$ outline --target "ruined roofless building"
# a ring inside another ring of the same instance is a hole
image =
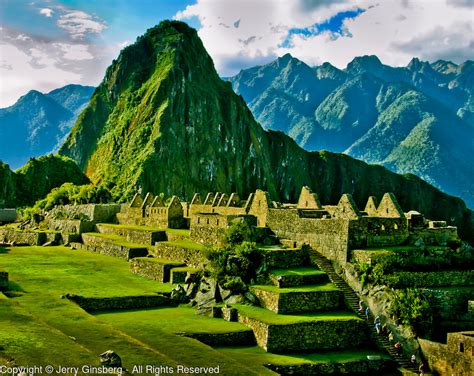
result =
[[[177,196],[173,196],[169,204],[165,206],[161,199],[149,193],[143,198],[137,193],[130,205],[117,215],[120,223],[149,225],[155,227],[183,228],[190,227],[192,239],[202,243],[217,244],[224,230],[238,217],[254,226],[269,228],[279,239],[290,239],[300,244],[306,243],[330,259],[344,263],[348,261],[351,249],[407,244],[411,244],[419,238],[426,244],[445,244],[449,241],[458,240],[456,227],[448,226],[442,221],[427,221],[420,213],[412,211],[405,214],[392,193],[385,193],[379,204],[374,196],[369,197],[364,211],[360,211],[350,194],[343,194],[337,205],[322,205],[317,195],[308,187],[303,187],[297,204],[283,204],[272,201],[267,191],[258,190],[243,201],[235,192],[230,195],[220,192],[208,193],[204,201],[197,192],[189,204],[181,203]]]

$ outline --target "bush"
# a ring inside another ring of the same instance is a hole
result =
[[[234,220],[225,233],[222,241],[226,244],[232,245],[239,244],[243,242],[256,242],[256,235],[252,227],[245,221],[239,218],[239,219]]]
[[[416,289],[408,289],[404,290],[395,290],[395,295],[391,302],[389,313],[399,319],[402,324],[410,326],[417,335],[429,335],[433,321],[433,313],[429,301],[425,298],[420,290]]]
[[[31,219],[35,215],[39,214],[43,210],[47,211],[59,205],[74,204],[103,203],[108,203],[111,199],[111,195],[109,190],[103,186],[96,186],[91,184],[78,186],[71,183],[65,183],[59,187],[52,189],[45,198],[37,201],[33,207],[25,208],[22,213],[22,219]]]

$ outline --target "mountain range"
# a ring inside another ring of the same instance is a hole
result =
[[[267,190],[274,199],[288,202],[297,198],[302,186],[307,185],[319,194],[322,202],[335,204],[343,193],[351,193],[359,206],[363,208],[368,197],[374,195],[380,198],[385,191],[395,192],[402,207],[421,211],[431,218],[448,219],[449,223],[458,225],[462,234],[474,234],[474,215],[461,200],[447,195],[413,175],[398,175],[380,166],[371,166],[345,155],[328,152],[308,152],[299,147],[289,136],[277,131],[265,131],[255,120],[242,97],[235,94],[230,83],[220,79],[196,31],[182,22],[163,21],[125,48],[107,69],[104,79],[95,91],[88,106],[80,115],[59,154],[73,158],[92,182],[105,184],[119,201],[127,201],[139,189],[144,192],[175,194],[189,200],[195,192],[206,193],[210,191],[237,192],[243,197],[258,188]]]
[[[356,57],[343,71],[327,63],[313,68],[288,54],[266,65],[243,70],[235,76],[228,79],[237,93],[242,95],[257,120],[267,129],[279,130],[291,136],[301,146],[308,150],[323,150],[342,152],[370,163],[381,164],[398,173],[413,173],[446,192],[463,198],[470,207],[474,207],[474,165],[471,157],[474,153],[474,61],[467,61],[460,65],[440,60],[432,64],[413,58],[407,67],[392,67],[384,64],[375,56]]]
[[[51,152],[58,149],[63,142],[77,118],[78,114],[85,108],[95,88],[90,86],[68,85],[45,94],[35,90],[29,92],[23,96],[13,105],[7,108],[0,109],[0,160],[15,168],[22,166],[32,157],[37,157]]]

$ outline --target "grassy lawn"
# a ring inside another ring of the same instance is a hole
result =
[[[315,285],[307,285],[299,286],[284,288],[280,288],[276,286],[270,285],[255,285],[251,287],[253,288],[270,292],[277,293],[299,293],[312,292],[335,291],[340,291],[333,283],[329,282],[328,283]]]
[[[235,346],[237,347],[221,347],[217,349],[224,354],[231,356],[245,359],[248,362],[259,362],[262,364],[269,363],[277,365],[294,365],[312,363],[327,363],[348,362],[362,360],[366,360],[368,355],[378,355],[385,359],[389,359],[389,356],[372,349],[361,349],[346,351],[320,352],[316,353],[295,353],[288,355],[282,355],[269,353],[257,346],[251,347]]]
[[[202,244],[186,239],[180,239],[182,240],[158,242],[161,244],[177,247],[189,249],[200,250],[204,250],[206,247]]]
[[[22,295],[11,299],[0,299],[0,359],[3,353],[14,358],[18,365],[47,365],[80,366],[85,364],[98,365],[98,355],[111,348],[121,356],[124,366],[130,369],[135,365],[155,364],[173,366],[180,364],[188,366],[205,366],[220,365],[222,375],[255,375],[269,373],[258,364],[247,365],[221,353],[198,341],[172,334],[177,330],[213,330],[218,332],[242,329],[239,324],[194,315],[194,311],[189,308],[138,311],[117,314],[117,319],[106,320],[108,314],[92,316],[67,299],[60,299],[63,293],[78,294],[89,297],[139,295],[152,294],[170,290],[172,286],[158,283],[130,273],[128,262],[116,258],[78,250],[73,251],[64,247],[16,247],[0,251],[0,269],[10,272],[11,288]]]
[[[111,243],[122,246],[128,248],[152,248],[152,246],[144,244],[134,243],[126,241],[127,240],[123,237],[118,235],[113,234],[93,233],[85,233],[85,235],[88,235],[103,239]]]
[[[357,251],[380,252],[404,252],[416,250],[421,250],[425,249],[430,250],[446,250],[450,247],[444,246],[438,246],[434,245],[426,246],[419,246],[410,245],[406,246],[402,246],[384,247],[377,247],[362,249],[357,249]]]
[[[348,311],[336,311],[317,313],[312,313],[285,315],[275,313],[266,309],[254,306],[244,305],[236,305],[232,305],[242,314],[268,324],[280,325],[319,321],[353,320],[360,320],[356,315]]]
[[[307,276],[320,275],[327,274],[321,270],[317,269],[313,267],[300,267],[300,268],[278,269],[274,269],[270,270],[270,274],[277,276]]]
[[[257,360],[250,362],[239,362],[241,356],[238,353],[236,357],[223,354],[190,338],[176,336],[173,334],[182,332],[199,333],[224,333],[246,331],[250,329],[244,325],[238,323],[196,315],[194,309],[186,306],[179,307],[128,311],[122,312],[107,312],[97,313],[96,317],[100,320],[112,324],[121,330],[154,348],[158,348],[166,355],[180,362],[187,362],[191,358],[195,366],[213,366],[220,365],[228,370],[224,374],[246,375],[251,374],[265,374],[266,370],[261,367],[261,362]],[[203,347],[207,348],[203,352]]]

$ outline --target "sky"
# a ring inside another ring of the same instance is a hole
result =
[[[0,108],[10,106],[30,90],[46,92],[71,83],[97,86],[101,81],[107,67],[125,46],[134,42],[137,37],[164,19],[176,19],[186,22],[196,29],[221,76],[231,76],[246,68],[268,63],[287,52],[312,66],[328,61],[342,70],[356,56],[377,55],[383,63],[395,66],[406,66],[413,57],[432,62],[441,59],[461,63],[474,57],[474,0],[214,0],[0,0]]]

